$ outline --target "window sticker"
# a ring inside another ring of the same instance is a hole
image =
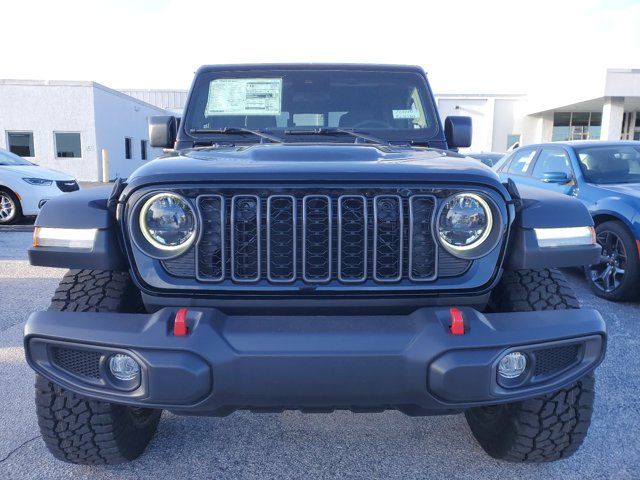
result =
[[[416,119],[420,118],[420,112],[415,108],[414,104],[411,109],[403,110],[392,110],[393,118],[396,119]]]
[[[242,78],[238,79],[217,79],[210,82],[208,99],[205,111],[205,116],[264,115],[280,115],[282,98],[282,78]]]

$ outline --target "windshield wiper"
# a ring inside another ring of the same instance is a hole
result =
[[[290,129],[284,130],[284,134],[295,135],[304,135],[343,134],[350,135],[359,139],[371,142],[377,144],[389,145],[388,141],[353,129],[334,127],[318,127],[311,129]]]
[[[284,143],[283,139],[260,130],[255,130],[246,128],[238,127],[224,127],[217,129],[190,129],[190,134],[230,134],[247,133],[252,134],[261,138],[270,140],[277,143]]]

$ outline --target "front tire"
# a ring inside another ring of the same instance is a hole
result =
[[[0,189],[0,225],[7,225],[15,223],[21,220],[23,216],[21,205],[19,200],[15,194],[9,190],[5,189]]]
[[[589,374],[565,388],[543,396],[523,401],[468,409],[465,415],[472,433],[483,449],[491,456],[497,459],[516,462],[547,462],[569,457],[582,445],[591,421],[594,398],[594,374]],[[507,271],[491,296],[490,309],[495,312],[535,311],[579,308],[579,304],[571,288],[560,272],[554,269]]]
[[[155,434],[162,410],[136,408],[88,399],[72,392],[36,374],[36,404],[39,427],[47,448],[56,458],[71,463],[93,465],[123,463],[137,458],[144,450]],[[54,295],[49,310],[64,311],[131,312],[141,311],[142,305],[140,295],[127,273],[95,270],[71,270],[64,277]]]

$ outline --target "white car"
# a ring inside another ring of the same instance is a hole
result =
[[[0,225],[18,222],[24,216],[36,216],[46,201],[63,193],[78,190],[79,186],[74,178],[66,174],[38,166],[6,150],[0,150]]]

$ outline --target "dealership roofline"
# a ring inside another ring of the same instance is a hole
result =
[[[166,113],[166,110],[123,93],[96,82],[92,81],[56,80],[44,80],[22,79],[0,79],[0,85],[27,86],[46,86],[83,87],[89,87],[96,88],[145,107],[153,109],[161,113]]]
[[[478,93],[438,93],[434,92],[434,96],[441,98],[447,97],[452,98],[518,98],[525,97],[528,95],[521,93],[488,93],[484,94]]]

